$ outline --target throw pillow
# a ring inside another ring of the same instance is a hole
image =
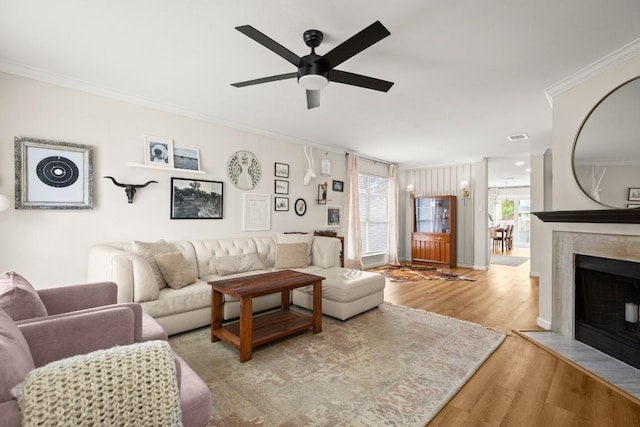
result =
[[[170,288],[179,289],[195,282],[197,278],[194,274],[190,266],[181,252],[173,252],[154,255],[155,259],[164,279]]]
[[[11,318],[16,321],[20,320],[46,316],[48,315],[47,311],[37,292],[29,282],[22,276],[12,271],[8,271],[0,275],[0,308],[4,309]]]
[[[12,399],[11,389],[24,380],[27,375],[35,366],[29,347],[24,337],[15,323],[6,312],[0,309],[0,379],[0,402],[5,402]]]
[[[223,276],[233,274],[256,270],[262,270],[266,268],[259,256],[260,255],[254,252],[248,254],[233,256],[229,256],[215,257],[213,261],[215,267],[219,275]]]
[[[164,279],[155,259],[155,255],[165,253],[176,252],[177,248],[173,244],[169,243],[164,240],[160,240],[156,242],[146,242],[134,241],[132,247],[132,252],[139,255],[149,263],[157,282],[159,289],[165,288],[168,284]]]
[[[307,243],[286,243],[284,244],[279,244],[276,246],[275,269],[297,268],[301,268],[309,266],[307,252]]]
[[[307,245],[306,252],[308,256],[307,264],[311,264],[312,245],[314,238],[313,234],[289,234],[278,233],[276,236],[276,243],[279,244],[302,243],[306,243]]]

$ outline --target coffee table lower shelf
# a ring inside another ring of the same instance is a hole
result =
[[[308,315],[288,310],[282,310],[264,315],[253,317],[252,322],[252,330],[251,347],[253,348],[281,338],[313,327],[313,318]],[[240,350],[241,337],[240,339],[240,322],[238,321],[212,330],[212,335],[229,344]]]

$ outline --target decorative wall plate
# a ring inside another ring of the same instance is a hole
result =
[[[259,162],[255,156],[250,151],[236,151],[229,159],[227,167],[228,176],[231,182],[238,188],[244,190],[249,190],[254,188],[259,183],[261,176],[261,167]]]

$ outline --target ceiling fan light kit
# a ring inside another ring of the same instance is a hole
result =
[[[298,68],[297,72],[276,75],[232,84],[235,87],[242,87],[292,78],[297,78],[298,84],[306,90],[308,109],[319,107],[320,103],[320,90],[327,86],[330,81],[380,91],[387,92],[394,83],[380,79],[338,70],[335,67],[391,34],[378,20],[372,24],[349,39],[334,48],[323,56],[315,54],[315,48],[319,46],[323,39],[323,33],[318,30],[308,30],[304,32],[303,39],[306,45],[311,48],[311,53],[305,56],[300,57],[264,34],[249,25],[236,27],[237,30],[249,37],[280,56]]]

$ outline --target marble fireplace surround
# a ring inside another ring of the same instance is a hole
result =
[[[601,380],[637,403],[640,403],[640,370],[581,342],[574,339],[574,309],[575,305],[574,254],[580,254],[640,262],[640,236],[560,231],[554,231],[552,239],[553,251],[552,280],[552,295],[553,301],[551,331],[520,331],[521,335],[566,360],[583,371],[592,374],[596,380]]]
[[[552,309],[552,322],[551,329],[565,337],[573,339],[575,326],[574,315],[575,302],[574,261],[574,254],[581,254],[629,261],[640,262],[640,236],[632,236],[609,234],[574,232],[562,231],[553,231],[552,295],[554,303]]]

